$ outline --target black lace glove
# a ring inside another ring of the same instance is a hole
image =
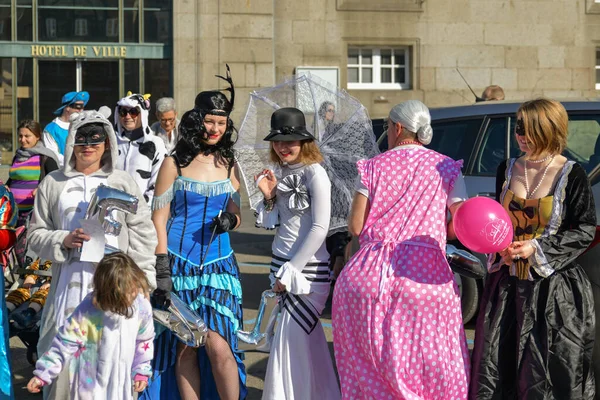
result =
[[[214,228],[216,234],[221,234],[229,231],[235,228],[237,221],[237,216],[233,213],[228,212],[224,212],[218,216],[214,218],[209,228],[212,231]]]
[[[157,254],[156,257],[156,267],[155,265],[157,286],[152,295],[152,302],[154,307],[164,309],[168,308],[170,304],[170,296],[172,288],[172,284],[170,266],[169,260],[167,254]]]

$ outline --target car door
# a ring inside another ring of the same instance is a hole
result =
[[[446,120],[436,120],[432,121],[433,137],[431,142],[427,147],[452,158],[455,160],[463,160],[463,174],[469,164],[473,151],[474,146],[477,142],[478,136],[484,121],[484,117],[474,117],[472,118],[466,118]]]

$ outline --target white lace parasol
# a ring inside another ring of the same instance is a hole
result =
[[[347,230],[347,220],[358,174],[355,161],[373,157],[379,153],[368,112],[360,102],[345,91],[334,87],[327,82],[309,73],[305,73],[288,79],[276,86],[259,90],[252,93],[247,111],[239,131],[239,138],[235,146],[245,185],[247,189],[251,208],[255,210],[257,205],[264,198],[254,183],[254,177],[265,168],[272,168],[278,177],[278,168],[269,161],[269,142],[262,140],[269,134],[271,113],[282,107],[296,107],[305,113],[307,128],[318,140],[318,144],[325,160],[323,164],[331,180],[332,192],[332,211],[329,234]],[[334,113],[329,113],[329,117],[333,116],[332,120],[325,117],[325,108],[334,109]]]

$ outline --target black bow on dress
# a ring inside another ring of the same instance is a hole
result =
[[[515,228],[515,234],[516,236],[531,235],[533,234],[533,226],[531,225],[529,225],[524,228],[518,227]]]
[[[531,206],[524,207],[516,201],[515,200],[511,200],[509,204],[509,210],[512,211],[520,211],[524,213],[529,219],[534,218],[536,209],[535,207]]]

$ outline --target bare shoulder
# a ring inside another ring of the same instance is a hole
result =
[[[568,161],[568,159],[562,155],[556,155],[554,159],[555,166],[559,168],[560,169],[562,169]]]
[[[178,175],[178,173],[174,158],[170,156],[164,159],[161,165],[159,172],[158,180],[162,182],[166,181],[171,183],[175,180]]]
[[[161,173],[164,169],[165,172],[170,171],[174,171],[172,172],[177,173],[177,168],[175,162],[175,160],[173,156],[167,156],[169,157],[165,157],[164,161],[162,162],[161,169]]]

